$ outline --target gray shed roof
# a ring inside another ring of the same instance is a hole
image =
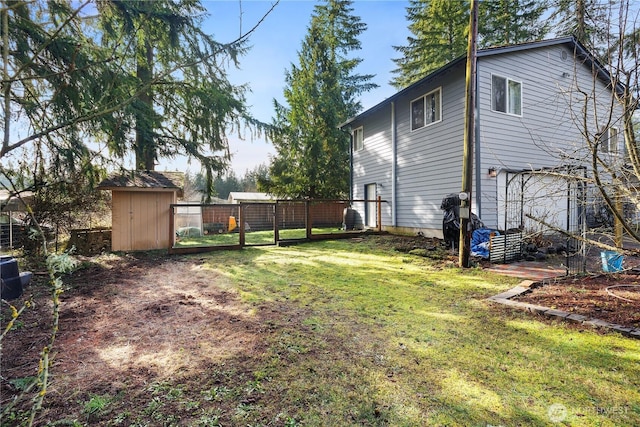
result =
[[[181,192],[184,185],[184,173],[180,172],[163,172],[143,170],[145,171],[136,170],[134,171],[127,171],[112,175],[100,182],[97,188],[103,190],[141,189],[158,190],[177,190]]]
[[[249,202],[271,202],[275,200],[270,194],[261,192],[230,192],[229,195],[228,200],[230,203]]]
[[[20,193],[20,197],[15,195],[11,192],[7,190],[0,190],[0,207],[2,212],[11,211],[26,211],[26,204],[32,204],[34,195],[32,191],[24,191]]]

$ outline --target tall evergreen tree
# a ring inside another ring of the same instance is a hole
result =
[[[608,34],[611,29],[609,13],[610,5],[601,1],[595,0],[551,0],[551,5],[553,9],[551,20],[554,24],[554,30],[557,35],[573,35],[589,49],[593,52],[603,53],[607,47],[606,42]]]
[[[394,46],[395,50],[403,55],[394,61],[398,67],[394,72],[397,76],[390,82],[397,88],[405,87],[465,53],[467,45],[468,27],[470,9],[468,0],[410,0],[410,4],[407,8],[407,18],[412,36],[408,37],[406,46]]]
[[[12,161],[11,170],[0,169],[3,174],[31,177],[30,182],[37,180],[32,176],[46,166],[54,176],[64,177],[66,173],[90,168],[95,154],[84,142],[88,136],[113,128],[113,118],[101,113],[114,107],[108,94],[116,91],[122,77],[111,72],[108,52],[98,49],[91,37],[85,36],[85,28],[80,18],[81,8],[73,8],[65,1],[36,2],[16,1],[1,3],[1,18],[3,68],[2,87],[3,106],[1,119],[4,130],[0,159]],[[15,152],[28,152],[27,156],[14,156]]]
[[[123,69],[135,76],[134,85],[129,87],[129,93],[135,93],[135,99],[125,111],[119,113],[123,119],[123,127],[134,132],[120,132],[111,141],[113,151],[122,154],[131,149],[135,154],[136,168],[153,170],[155,162],[160,156],[168,158],[182,154],[198,159],[205,169],[211,183],[214,174],[228,166],[229,156],[226,134],[247,125],[260,125],[249,118],[245,108],[244,87],[232,85],[225,76],[225,63],[235,63],[237,56],[245,51],[244,40],[224,46],[200,30],[204,9],[198,0],[124,1],[106,0],[98,2],[102,27],[104,31],[103,43],[127,61],[122,62]]]
[[[278,130],[271,138],[277,153],[271,161],[268,178],[260,179],[260,188],[274,195],[298,198],[342,198],[348,193],[349,173],[349,135],[339,130],[338,125],[362,109],[357,97],[363,92],[376,86],[369,81],[373,76],[356,74],[355,69],[362,60],[348,57],[350,52],[360,49],[358,37],[367,28],[359,17],[352,15],[351,0],[328,0],[315,7],[307,34],[298,55],[299,65],[291,65],[291,70],[286,73],[285,106],[276,102],[276,115],[273,123]]]
[[[394,72],[396,76],[391,83],[398,88],[406,87],[452,60],[466,53],[470,7],[468,0],[410,0],[410,4],[407,8],[407,18],[412,36],[408,38],[408,45],[394,47],[403,56],[393,61],[399,66]],[[541,39],[548,33],[548,27],[540,20],[547,8],[546,1],[534,0],[492,0],[480,3],[479,36],[479,47],[488,47],[496,45],[512,44]]]
[[[548,6],[547,1],[533,0],[493,0],[480,3],[479,33],[480,45],[484,47],[514,44],[544,39],[549,30],[548,25],[541,21],[541,17],[547,10]]]
[[[91,184],[100,178],[95,166],[108,161],[122,167],[131,152],[136,154],[136,167],[153,170],[156,158],[186,155],[199,160],[212,184],[214,176],[228,165],[229,157],[226,135],[231,132],[262,129],[262,125],[248,117],[245,107],[245,86],[233,86],[226,77],[226,66],[236,64],[237,56],[244,52],[247,33],[235,42],[222,45],[201,30],[200,19],[205,15],[199,0],[125,1],[97,1],[98,15],[86,10],[89,2],[77,3],[60,0],[41,2],[16,0],[0,2],[3,66],[2,90],[3,100],[1,120],[4,132],[0,154],[0,175],[24,176],[22,187],[46,180],[64,179],[67,173],[85,170]],[[86,141],[101,143],[94,146]],[[111,151],[105,154],[104,145]]]

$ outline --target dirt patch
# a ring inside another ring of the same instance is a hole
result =
[[[519,301],[530,303],[602,320],[612,323],[634,328],[640,328],[640,277],[636,274],[621,274],[602,274],[582,277],[558,279],[553,283],[536,288],[531,292],[516,298]]]
[[[341,342],[328,333],[322,348],[306,348],[318,332],[304,322],[311,316],[309,308],[294,306],[285,302],[271,301],[267,304],[246,304],[224,276],[207,268],[204,259],[138,255],[109,255],[87,260],[88,265],[63,280],[70,287],[61,295],[60,328],[53,350],[50,383],[43,409],[38,413],[35,425],[160,425],[191,426],[238,425],[243,411],[260,410],[261,420],[280,420],[269,425],[289,425],[279,403],[263,404],[281,401],[284,390],[264,390],[261,384],[274,371],[284,370],[300,358],[320,360],[329,365],[363,347],[350,342]],[[20,317],[20,324],[2,344],[0,405],[4,407],[20,394],[22,381],[37,376],[40,350],[48,343],[51,329],[51,303],[44,283],[33,283],[26,291],[34,294],[35,306]],[[7,426],[30,410],[32,395],[28,395],[6,419]],[[10,310],[3,305],[2,316],[6,320]],[[367,341],[373,347],[378,345],[371,336]],[[321,366],[310,365],[309,369],[323,370]]]
[[[199,386],[186,388],[200,391],[208,379],[215,381],[215,374],[208,375],[203,385],[202,371],[222,372],[217,368],[227,361],[250,371],[251,367],[246,361],[253,355],[263,353],[264,320],[280,314],[271,312],[253,315],[250,308],[242,303],[235,291],[225,287],[225,279],[196,261],[162,257],[110,255],[66,278],[70,286],[61,296],[60,328],[52,354],[51,385],[47,394],[47,408],[40,416],[41,422],[64,419],[70,403],[93,396],[115,396],[124,390],[138,389],[148,391],[132,401],[122,401],[122,407],[145,408],[155,389],[165,381],[184,378],[185,384],[194,380]],[[35,307],[21,315],[19,326],[2,342],[2,407],[19,393],[20,386],[15,380],[36,376],[39,353],[48,341],[51,329],[51,303],[43,285],[33,284],[27,292],[35,292]],[[5,320],[9,314],[7,307],[3,307],[2,314]],[[242,372],[236,372],[237,378],[243,378]]]

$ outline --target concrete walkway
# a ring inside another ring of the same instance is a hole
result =
[[[505,264],[493,264],[485,270],[508,276],[537,281],[559,277],[566,275],[566,269],[562,267],[549,265],[544,262],[532,261],[524,261]]]

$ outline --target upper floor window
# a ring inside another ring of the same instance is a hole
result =
[[[614,154],[618,152],[618,135],[619,133],[617,128],[610,127],[607,131],[602,133],[601,138],[601,142],[600,146],[602,152],[607,153]]]
[[[431,92],[412,101],[411,102],[411,130],[415,130],[437,122],[441,121],[441,89],[439,88]]]
[[[494,75],[492,75],[492,110],[509,114],[521,116],[522,114],[522,83],[506,78]]]
[[[354,151],[362,150],[364,148],[364,144],[363,127],[360,127],[353,130],[353,147]]]

